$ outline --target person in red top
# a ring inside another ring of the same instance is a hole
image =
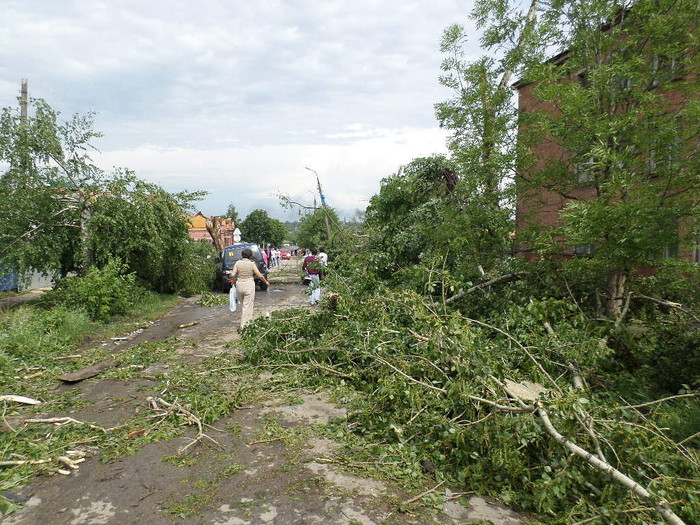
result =
[[[310,280],[309,284],[310,294],[310,304],[313,305],[317,304],[320,300],[321,295],[320,280],[320,270],[321,262],[316,258],[317,253],[317,249],[311,249],[311,254],[304,258],[302,265],[302,270],[305,271]]]

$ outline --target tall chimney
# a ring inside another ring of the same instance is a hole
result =
[[[22,121],[26,121],[28,110],[28,82],[26,78],[21,79],[21,92],[20,103],[21,117]]]

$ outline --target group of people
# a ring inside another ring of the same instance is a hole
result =
[[[242,328],[252,319],[255,294],[255,276],[269,287],[269,282],[259,270],[253,258],[252,250],[246,248],[241,252],[242,258],[235,263],[230,277],[235,283],[235,292],[238,302],[241,306],[241,314],[240,327]],[[310,304],[315,305],[320,302],[321,294],[321,282],[325,277],[328,264],[328,256],[323,248],[309,250],[302,263],[302,269],[309,279]],[[277,252],[277,264],[279,264],[279,250],[272,250]],[[274,261],[274,255],[271,254],[269,260]]]
[[[274,267],[278,267],[281,263],[281,251],[277,248],[272,248],[268,246],[263,253],[265,262],[270,268]]]

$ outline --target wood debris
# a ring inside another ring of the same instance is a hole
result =
[[[78,382],[95,376],[105,370],[118,366],[119,363],[113,359],[109,359],[82,369],[58,377],[59,380],[64,382],[71,383]]]
[[[11,401],[24,404],[35,405],[43,403],[38,400],[22,396],[16,395],[0,395],[0,401]]]
[[[77,420],[71,417],[55,417],[53,418],[34,418],[26,419],[23,421],[26,425],[28,423],[43,424],[53,424],[57,426],[62,426],[68,424],[73,424],[86,425],[93,429],[99,430],[105,433],[111,429],[106,429],[100,426],[89,423],[82,421]]]
[[[53,463],[57,463],[61,465],[58,469],[57,467],[56,472],[63,475],[69,475],[73,470],[77,470],[79,468],[79,464],[85,461],[85,452],[77,450],[67,450],[64,454],[54,459],[28,460],[30,459],[0,461],[0,467],[5,467],[25,465],[37,465]],[[68,467],[67,469],[62,467]]]
[[[149,396],[146,400],[154,411],[158,411],[150,418],[166,417],[170,415],[178,415],[184,418],[187,424],[198,426],[198,436],[187,445],[177,450],[177,455],[182,455],[192,446],[206,439],[222,449],[225,449],[220,443],[203,432],[203,424],[199,418],[185,407],[179,403],[177,399],[171,403],[166,401],[159,397],[157,398]]]
[[[83,357],[82,354],[73,354],[75,355],[61,356],[53,356],[52,359],[57,360],[71,360],[78,359]]]

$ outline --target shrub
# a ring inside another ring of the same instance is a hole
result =
[[[83,276],[69,277],[58,283],[56,287],[43,302],[47,305],[58,305],[70,308],[84,310],[91,319],[103,321],[115,315],[128,312],[144,294],[144,290],[137,285],[135,273],[127,274],[125,265],[119,259],[112,259],[102,268],[92,268]]]

